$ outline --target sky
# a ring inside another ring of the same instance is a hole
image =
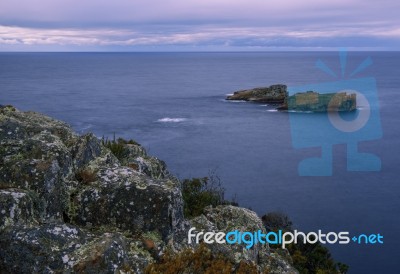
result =
[[[333,50],[344,47],[350,50],[400,50],[400,0],[337,0],[333,1],[313,0],[129,0],[0,0],[0,51],[247,51],[292,50]]]

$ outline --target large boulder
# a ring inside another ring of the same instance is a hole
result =
[[[72,162],[72,157],[69,148],[74,142],[76,137],[71,128],[66,124],[37,113],[31,112],[20,112],[11,107],[0,108],[0,189],[14,188],[33,191],[38,195],[40,202],[44,204],[44,213],[39,215],[46,219],[60,219],[68,201],[68,179],[72,177],[74,172]]]
[[[132,140],[128,141],[119,139],[113,143],[120,147],[119,155],[120,154],[119,160],[122,165],[127,166],[135,170],[145,174],[155,179],[159,179],[172,178],[172,176],[167,169],[165,162],[155,157],[148,155],[145,149],[139,144]]]
[[[72,221],[82,226],[90,226],[113,225],[119,228],[132,231],[133,233],[141,231],[155,231],[161,234],[164,239],[171,235],[175,226],[183,220],[183,214],[182,210],[183,204],[181,196],[179,181],[170,179],[156,180],[128,167],[116,167],[114,168],[100,168],[93,173],[93,182],[89,182],[76,191],[70,205],[75,210],[71,216]]]
[[[222,232],[227,233],[231,231],[246,232],[256,232],[260,230],[265,234],[266,232],[261,220],[255,212],[244,208],[232,206],[218,206],[215,208],[209,207],[205,209],[205,213],[191,220],[191,227],[195,227],[197,232],[203,231],[206,232]],[[277,254],[270,251],[268,244],[256,243],[249,249],[245,243],[229,245],[230,244],[222,244],[214,243],[207,246],[213,251],[211,252],[224,254],[224,258],[229,258],[235,265],[239,265],[241,261],[251,262],[258,266],[259,272],[276,273],[281,273],[294,274],[299,272],[291,266],[286,259]]]

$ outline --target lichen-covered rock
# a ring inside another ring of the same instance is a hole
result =
[[[13,189],[0,190],[0,231],[9,226],[28,224],[37,223],[41,218],[41,213],[43,214],[39,200],[37,196],[34,192],[25,190]]]
[[[131,161],[138,166],[138,171],[143,173],[153,178],[160,179],[162,179],[170,177],[170,173],[167,169],[165,162],[155,157],[149,156],[140,156],[135,159],[136,160]]]
[[[72,269],[75,273],[141,273],[144,268],[148,263],[153,261],[152,257],[143,249],[137,247],[135,242],[130,240],[118,233],[105,233],[89,243],[83,245],[78,249],[71,253],[64,255],[63,259]],[[132,248],[131,246],[135,246],[136,248]]]
[[[44,131],[50,131],[51,134],[59,137],[64,143],[69,144],[76,136],[69,125],[65,123],[36,112],[21,112],[11,106],[7,106],[0,108],[0,140],[8,140],[12,139],[17,140],[23,140],[33,136]]]
[[[80,136],[74,144],[71,150],[73,158],[74,166],[77,169],[81,168],[88,163],[93,160],[100,156],[102,152],[102,146],[100,142],[93,134],[90,133],[83,136]]]
[[[127,238],[119,233],[92,233],[75,226],[59,223],[54,223],[35,227],[17,226],[2,233],[0,240],[0,257],[2,260],[0,264],[0,273],[72,273],[141,273],[145,266],[153,260],[148,252],[136,242]]]
[[[33,191],[38,194],[41,201],[45,206],[45,212],[44,217],[50,219],[61,217],[68,199],[67,193],[68,185],[64,182],[73,175],[72,157],[67,145],[72,144],[76,137],[68,126],[63,123],[54,120],[42,115],[31,112],[26,113],[8,109],[1,109],[0,114],[0,141],[1,145],[0,154],[0,188],[4,189],[11,188],[16,188]]]
[[[209,208],[204,215],[190,221],[184,220],[181,183],[169,173],[164,162],[147,154],[144,148],[132,141],[112,143],[122,153],[118,154],[90,133],[80,137],[66,124],[34,112],[21,112],[10,106],[0,107],[0,273],[143,273],[146,266],[158,259],[167,250],[180,251],[187,247],[187,232],[191,226],[212,231],[226,231],[231,229],[248,230],[262,229],[261,221],[254,213],[245,209],[230,207]],[[277,254],[272,254],[266,245],[247,250],[243,246],[211,245],[211,250],[224,254],[235,262],[246,260],[258,264],[260,270],[268,268],[271,273],[289,273],[290,265]]]
[[[121,164],[132,168],[153,178],[158,179],[162,179],[172,177],[167,169],[165,162],[155,157],[147,155],[146,150],[141,146],[137,144],[125,144],[126,152],[125,158],[121,159]]]
[[[232,206],[218,206],[215,208],[209,207],[205,209],[204,214],[191,220],[191,226],[196,228],[197,232],[203,231],[222,232],[227,233],[231,231],[248,232],[256,232],[260,230],[265,234],[266,232],[261,220],[256,213],[248,209]],[[298,273],[293,267],[277,254],[274,254],[272,258],[268,244],[255,243],[251,248],[246,248],[246,243],[229,245],[230,244],[220,244],[214,243],[207,246],[214,252],[223,254],[233,262],[238,265],[243,260],[252,262],[258,266],[260,272],[267,271],[270,273]]]
[[[268,260],[265,267],[264,268],[269,272],[267,273],[276,274],[296,274],[300,273],[291,265],[291,259],[289,260],[286,259],[289,255],[286,254],[285,256],[279,255],[281,254],[274,252],[276,253],[270,253],[268,257]]]
[[[58,223],[32,227],[28,226],[16,226],[11,229],[10,227],[1,234],[0,241],[0,256],[1,260],[0,267],[0,272],[9,273],[51,273],[54,271],[61,271],[72,267],[66,259],[71,252],[77,249],[88,241],[93,236],[82,232],[79,228],[65,224]]]
[[[182,202],[179,182],[170,179],[160,180],[156,180],[142,174],[128,167],[118,167],[112,168],[100,169],[96,175],[96,181],[89,184],[77,192],[71,206],[75,207],[75,215],[71,217],[73,221],[82,226],[96,226],[110,224],[122,229],[131,231],[135,233],[139,231],[158,231],[164,239],[172,234],[174,226],[183,221]]]
[[[259,230],[265,230],[259,217],[252,211],[242,208],[231,206],[219,206],[215,208],[209,207],[205,209],[204,215],[201,215],[191,220],[191,225],[196,228],[196,231],[204,231],[223,232],[225,233],[237,230],[241,232],[249,231],[250,232],[256,232]],[[223,245],[214,243],[210,245],[210,249],[223,253],[236,263],[239,263],[242,259],[257,262],[260,255],[267,254],[269,250],[269,245],[256,244],[252,248],[246,249],[246,244]]]

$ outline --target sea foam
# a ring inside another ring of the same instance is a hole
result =
[[[158,119],[157,122],[170,123],[176,123],[183,122],[187,120],[186,118],[175,118],[163,117],[165,118]]]

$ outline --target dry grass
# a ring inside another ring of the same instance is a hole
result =
[[[88,184],[97,180],[97,177],[96,172],[93,171],[88,169],[82,169],[84,170],[79,170],[75,175],[76,180],[84,184]]]
[[[191,249],[187,249],[177,254],[173,254],[169,252],[166,252],[158,263],[150,264],[145,270],[145,274],[165,274],[186,273],[201,274],[199,273],[212,274],[229,274],[233,273],[244,274],[254,274],[258,273],[257,268],[254,264],[242,261],[240,263],[237,267],[221,254],[215,254],[204,244],[200,244],[194,251]]]

